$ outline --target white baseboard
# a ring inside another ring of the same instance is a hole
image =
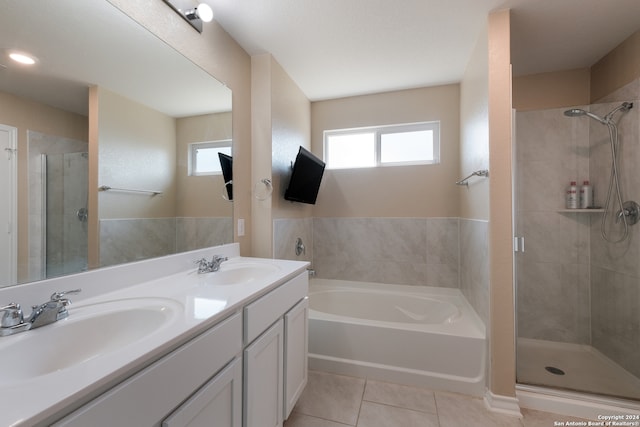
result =
[[[499,413],[519,418],[522,418],[522,415],[518,399],[514,397],[493,394],[489,389],[485,389],[484,399],[485,405],[490,411]]]

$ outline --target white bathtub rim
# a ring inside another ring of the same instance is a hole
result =
[[[447,296],[443,297],[439,295],[431,295],[413,292],[414,293],[399,292],[393,289],[387,289],[383,290],[377,289],[364,289],[344,286],[339,288],[331,288],[321,285],[315,287],[310,295],[314,295],[326,294],[330,295],[351,294],[362,294],[379,296],[400,297],[404,299],[419,300],[426,302],[427,304],[434,303],[451,309],[450,313],[444,321],[430,321],[426,319],[403,322],[395,321],[388,321],[396,323],[432,324],[434,325],[454,323],[462,318],[463,310],[458,302],[459,297],[451,297]],[[408,317],[412,315],[409,310],[399,306],[400,302],[390,302],[398,310],[402,312]],[[329,314],[346,317],[350,317],[367,320],[377,320],[370,317],[344,315],[334,312]],[[326,310],[313,310],[328,313]]]
[[[418,331],[426,331],[434,333],[456,336],[461,336],[473,338],[486,339],[486,329],[484,323],[459,289],[424,286],[385,284],[370,282],[359,282],[342,280],[314,278],[310,280],[309,295],[311,299],[314,293],[335,290],[349,290],[383,292],[396,291],[406,295],[432,298],[444,297],[444,301],[452,303],[458,307],[462,315],[457,321],[435,324],[424,324],[389,322],[343,316],[319,311],[310,308],[308,317],[322,320],[362,325],[369,325],[394,329]]]

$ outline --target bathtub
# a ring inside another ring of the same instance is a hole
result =
[[[483,323],[458,289],[378,284],[313,278],[310,282],[309,339],[309,369],[319,370],[435,389],[482,396],[485,388],[486,336]]]

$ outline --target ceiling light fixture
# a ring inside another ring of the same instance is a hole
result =
[[[10,52],[8,56],[14,61],[24,65],[33,65],[37,62],[36,58],[31,55],[28,54],[23,52]]]
[[[209,22],[213,20],[213,10],[207,3],[200,3],[194,6],[193,0],[164,0],[164,2],[171,6],[174,11],[175,11],[194,27],[197,31],[202,32],[203,28],[203,22]]]

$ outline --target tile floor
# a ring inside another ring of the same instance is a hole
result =
[[[289,419],[284,423],[284,427],[445,427],[473,426],[478,427],[553,427],[555,421],[584,421],[580,419],[543,412],[523,409],[523,419],[495,413],[487,410],[482,399],[468,396],[419,388],[315,371],[310,371],[308,384]]]

